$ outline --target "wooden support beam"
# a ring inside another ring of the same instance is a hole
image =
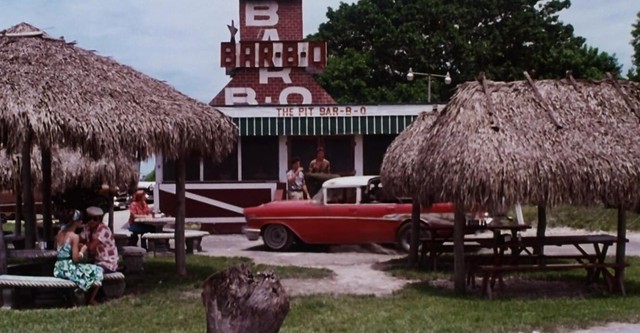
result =
[[[535,83],[529,74],[525,70],[524,75],[534,94],[535,98],[538,102],[541,107],[545,110],[548,116],[553,123],[557,129],[562,129],[563,127],[555,117],[552,109],[536,87]]]
[[[617,232],[616,255],[615,260],[617,267],[615,271],[615,280],[618,281],[618,286],[619,290],[623,295],[625,294],[624,285],[624,274],[625,268],[624,266],[626,254],[626,212],[623,206],[619,205],[617,213]]]
[[[174,236],[175,242],[175,257],[177,272],[179,276],[186,276],[187,272],[186,267],[185,230],[185,219],[186,211],[185,207],[186,201],[186,190],[185,186],[186,174],[186,159],[184,156],[180,156],[176,161],[175,168],[176,190],[176,215]]]
[[[545,205],[538,205],[538,216],[537,231],[536,236],[540,242],[538,247],[534,249],[534,253],[540,255],[544,254],[544,248],[542,240],[544,239],[546,231],[547,223],[547,214]]]
[[[466,272],[465,268],[464,237],[466,220],[465,215],[464,206],[462,202],[455,202],[455,215],[453,235],[454,249],[454,288],[457,293],[462,294],[466,293]]]
[[[487,101],[487,106],[488,114],[490,118],[490,127],[496,132],[500,130],[500,126],[495,115],[495,108],[491,98],[491,92],[488,87],[486,80],[485,73],[481,72],[478,78],[478,80],[481,85]]]
[[[413,268],[417,266],[418,260],[418,253],[420,230],[420,203],[418,198],[414,197],[412,204],[411,227],[410,249],[409,252],[408,262],[407,264],[409,268]]]
[[[52,157],[51,148],[42,146],[41,151],[42,177],[42,189],[43,237],[42,241],[46,241],[47,249],[55,249],[54,242],[52,216],[52,192],[51,188],[52,184]]]
[[[31,175],[31,148],[32,150],[30,135],[23,144],[21,157],[22,161],[21,170],[22,188],[24,204],[25,226],[25,249],[32,249],[35,247],[36,235],[36,219],[34,207],[34,202],[33,189]]]

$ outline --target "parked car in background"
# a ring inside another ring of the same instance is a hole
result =
[[[131,196],[129,192],[125,190],[123,191],[117,191],[116,195],[113,197],[114,203],[114,209],[117,210],[123,210],[128,209],[128,206],[130,202]]]
[[[137,186],[137,190],[143,190],[145,193],[145,199],[148,204],[152,204],[154,201],[154,193],[153,195],[154,190],[155,182],[149,181],[140,181]]]
[[[358,244],[369,243],[396,244],[400,249],[409,250],[411,212],[412,206],[410,201],[385,195],[379,176],[350,176],[330,179],[324,182],[321,188],[312,200],[300,201],[276,201],[243,209],[247,223],[243,230],[248,240],[258,240],[261,236],[267,248],[271,250],[286,250],[296,242],[311,244]],[[452,203],[436,203],[421,213],[421,223],[442,226],[438,231],[438,236],[446,237],[452,234],[454,207]],[[428,216],[437,217],[430,221]],[[423,236],[429,236],[424,233],[429,231],[423,230]]]

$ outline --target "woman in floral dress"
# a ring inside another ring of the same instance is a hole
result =
[[[54,267],[54,277],[70,280],[75,283],[86,295],[86,303],[92,305],[96,304],[95,297],[103,278],[103,269],[99,266],[93,264],[79,263],[85,256],[87,252],[87,245],[80,246],[79,236],[75,232],[81,222],[81,215],[79,211],[75,211],[73,215],[56,236],[57,253],[57,260]]]

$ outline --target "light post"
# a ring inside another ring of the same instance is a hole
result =
[[[448,71],[445,75],[428,73],[414,72],[411,67],[406,76],[408,81],[412,81],[416,75],[422,76],[426,76],[428,79],[428,103],[432,102],[431,101],[431,78],[434,77],[439,77],[444,78],[444,83],[447,85],[451,84],[452,80],[450,75]]]

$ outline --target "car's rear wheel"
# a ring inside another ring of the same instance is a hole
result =
[[[397,238],[397,245],[400,250],[407,252],[409,252],[411,241],[411,221],[407,221],[398,229]],[[425,224],[421,222],[420,227],[420,239],[425,239],[431,237],[430,231],[425,228]]]
[[[278,251],[284,251],[290,248],[294,241],[294,237],[290,230],[286,227],[281,225],[276,224],[272,224],[267,226],[264,231],[262,236],[264,244],[268,249]]]

